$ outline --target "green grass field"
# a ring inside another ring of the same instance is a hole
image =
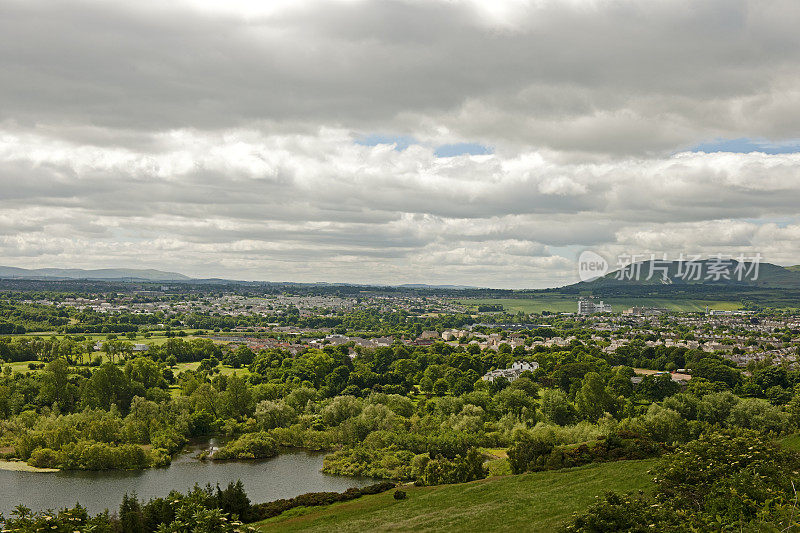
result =
[[[800,434],[794,434],[786,437],[780,440],[781,445],[785,448],[793,451],[800,452]]]
[[[2,366],[10,366],[13,372],[31,372],[36,373],[41,370],[32,370],[28,367],[31,363],[36,364],[43,364],[39,361],[22,361],[2,364]],[[231,375],[235,374],[243,378],[251,373],[247,367],[241,367],[237,369],[226,365],[219,365],[219,370],[221,375]],[[199,366],[200,362],[190,362],[188,363],[177,363],[172,369],[176,376],[184,371],[189,370],[195,371]],[[109,361],[108,357],[101,352],[95,352],[94,356],[100,355],[104,361]],[[117,364],[120,368],[124,367],[124,362],[117,358]],[[85,366],[80,368],[86,368]]]
[[[255,524],[259,531],[268,532],[335,532],[396,531],[434,532],[479,531],[483,532],[504,531],[550,532],[556,530],[576,512],[584,510],[606,491],[621,491],[650,490],[652,483],[648,471],[655,463],[655,458],[641,461],[627,461],[592,465],[564,470],[498,477],[464,484],[429,487],[403,487],[408,495],[406,500],[394,500],[392,491],[330,506],[294,509],[272,519]]]
[[[158,345],[164,344],[170,338],[180,338],[184,340],[199,338],[188,333],[183,337],[168,337],[162,333],[157,333],[151,334],[151,337],[147,338],[141,333],[138,333],[134,339],[129,339],[123,334],[117,334],[117,340],[128,341],[128,342]],[[105,342],[108,334],[72,334],[66,335],[62,333],[48,332],[36,332],[23,335],[11,335],[12,338],[21,337],[47,337],[45,338],[55,337],[60,340],[66,337],[73,337],[80,335],[94,342]]]
[[[558,312],[577,312],[577,298],[544,295],[526,299],[467,299],[459,300],[459,304],[472,306],[483,305],[502,305],[508,311],[512,312],[539,313],[543,311]],[[606,303],[611,304],[614,312],[620,312],[633,306],[662,307],[675,311],[684,312],[695,312],[704,311],[706,306],[716,310],[736,310],[741,308],[741,303],[736,301],[702,300],[678,299],[674,300],[654,298],[610,298],[602,300]]]

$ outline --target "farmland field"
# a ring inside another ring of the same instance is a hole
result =
[[[543,311],[556,312],[577,312],[577,298],[557,295],[543,295],[530,298],[504,298],[462,299],[457,302],[463,305],[475,306],[482,305],[502,305],[506,311],[512,312],[539,313]],[[736,310],[741,308],[741,303],[736,301],[678,299],[674,300],[654,298],[606,298],[604,302],[612,305],[614,312],[619,312],[633,306],[664,307],[673,311],[690,312],[697,312],[704,311],[706,306],[715,310]]]

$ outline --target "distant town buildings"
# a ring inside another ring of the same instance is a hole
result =
[[[669,376],[672,381],[681,385],[687,384],[692,378],[691,374],[687,373],[685,369],[680,369],[676,372],[657,371],[648,369],[634,368],[636,374],[630,378],[631,382],[635,385],[641,384],[645,376],[650,375],[658,377],[661,376]]]
[[[379,337],[368,339],[357,337],[352,337],[340,334],[329,334],[323,338],[310,341],[309,346],[317,348],[321,348],[325,346],[339,346],[351,343],[355,346],[359,346],[363,348],[370,348],[391,346],[394,341],[394,337]]]
[[[512,364],[511,368],[493,370],[486,373],[482,378],[485,381],[492,382],[496,379],[502,377],[512,382],[519,378],[522,373],[526,371],[534,371],[539,368],[539,364],[536,362],[531,362],[517,361]]]
[[[598,300],[592,297],[587,298],[580,298],[578,302],[578,315],[590,315],[600,313],[611,313],[612,311],[611,305],[608,304],[604,304],[602,300]]]

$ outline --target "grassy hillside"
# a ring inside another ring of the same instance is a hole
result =
[[[783,438],[780,442],[783,447],[793,451],[800,452],[800,434],[794,434]]]
[[[655,460],[643,460],[589,465],[572,469],[493,478],[465,484],[430,487],[407,487],[407,500],[396,501],[393,497],[393,491],[318,508],[295,509],[275,518],[256,524],[260,532],[283,532],[300,531],[317,532],[414,531],[418,532],[497,531],[555,531],[576,512],[586,508],[606,491],[649,490],[652,477],[646,472],[655,464]]]
[[[660,268],[665,267],[672,284],[683,285],[724,285],[781,288],[800,288],[800,272],[792,267],[787,268],[764,262],[754,265],[727,259],[722,261],[705,260],[696,262],[698,272],[675,260],[667,264],[648,261],[640,261],[639,275],[633,280],[628,278],[618,279],[619,271],[615,270],[593,281],[576,284],[590,288],[597,288],[605,286],[635,285],[662,285]],[[724,266],[724,275],[716,274],[720,265]],[[651,276],[652,271],[655,275]]]

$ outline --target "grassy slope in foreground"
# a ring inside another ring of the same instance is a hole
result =
[[[394,501],[393,491],[317,508],[294,509],[275,518],[257,524],[259,531],[313,531],[322,532],[407,531],[443,532],[470,531],[554,531],[567,521],[574,512],[584,510],[606,491],[648,490],[652,484],[648,470],[655,464],[655,460],[643,460],[596,464],[571,469],[492,478],[466,484],[404,488],[409,496],[406,500]]]

